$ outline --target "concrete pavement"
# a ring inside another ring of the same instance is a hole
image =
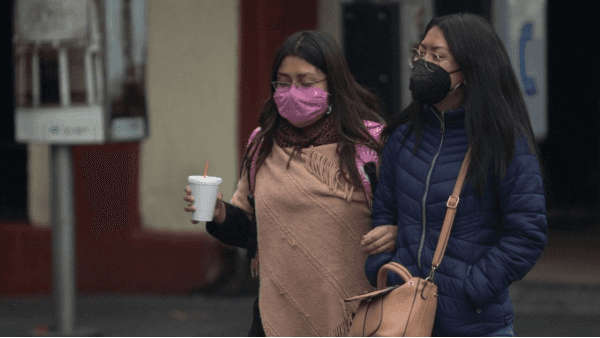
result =
[[[246,336],[250,327],[254,296],[236,297],[186,296],[176,297],[137,295],[98,295],[96,296],[80,296],[77,300],[77,309],[76,330],[81,330],[75,335],[86,335],[93,332],[105,337],[130,336]],[[51,297],[36,297],[34,298],[5,299],[0,300],[0,336],[45,336],[52,327],[54,307]]]
[[[102,336],[110,337],[123,336],[246,336],[250,326],[254,296],[238,296],[232,297],[199,295],[187,296],[110,295],[78,296],[76,327],[81,335],[96,331]],[[525,281],[521,281],[511,286],[511,293],[516,311],[515,330],[519,336],[600,336],[600,286],[586,285],[573,285]],[[0,336],[44,336],[53,323],[54,306],[51,297],[34,297],[30,298],[0,298]]]
[[[531,272],[522,280],[512,285],[510,289],[516,313],[514,328],[518,336],[600,336],[600,227],[585,227],[578,230],[551,230],[547,249]],[[226,296],[217,296],[206,291],[223,293],[223,289],[214,288],[187,296],[117,295],[78,296],[77,301],[76,329],[83,330],[81,335],[94,332],[106,337],[119,336],[245,336],[250,328],[254,295]],[[0,297],[0,336],[31,336],[48,334],[54,319],[54,304],[49,296],[17,298]]]

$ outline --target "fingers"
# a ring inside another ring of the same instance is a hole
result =
[[[371,230],[364,236],[362,242],[361,240],[361,244],[363,247],[371,245],[373,243],[378,240],[386,234],[386,230],[384,226],[378,226]]]
[[[215,206],[215,212],[219,212],[218,211],[223,208],[223,197],[222,193],[218,193]]]
[[[189,186],[185,189],[186,196],[185,194],[184,199],[184,200],[190,203],[192,203],[194,202],[194,198],[192,194],[191,196],[191,190]]]
[[[364,252],[369,255],[373,255],[385,252],[393,252],[396,248],[397,230],[397,226],[389,225],[383,225],[375,228],[370,231],[363,237],[363,241],[361,243],[361,247]]]
[[[386,244],[388,245],[379,248],[375,250],[368,252],[367,255],[371,256],[386,252],[392,252],[392,254],[395,250],[395,246],[390,244]]]
[[[183,199],[191,204],[183,208],[187,212],[193,212],[197,209],[194,206],[194,202],[195,200],[193,196],[192,194],[191,196],[191,190],[189,186],[185,188],[186,195]],[[215,214],[218,214],[221,209],[224,209],[223,198],[223,194],[219,192],[217,196],[215,208]],[[198,224],[199,222],[200,221],[191,220],[192,225],[193,224]]]
[[[193,205],[194,201],[194,197],[191,194],[191,190],[189,186],[188,185],[185,189],[186,197],[185,195],[184,200],[190,203],[186,208],[185,206],[184,210],[187,212],[191,212],[195,211],[195,207]],[[191,222],[195,224],[198,223],[197,221],[193,221]]]
[[[393,245],[391,236],[383,236],[374,242],[368,245],[362,247],[363,251],[364,252],[370,255],[371,255],[389,250]]]
[[[395,244],[393,240],[390,240],[390,238],[382,237],[382,238],[368,246],[363,248],[364,253],[368,254],[369,255],[373,255],[385,252],[393,252],[395,249]]]
[[[224,203],[223,202],[223,195],[222,193],[218,193],[217,198],[214,215],[213,220],[215,222],[218,224],[222,224],[224,221],[226,217],[226,208]]]

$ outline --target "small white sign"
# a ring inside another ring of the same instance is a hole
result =
[[[122,117],[118,118],[113,118],[111,126],[111,141],[121,141],[140,140],[145,137],[145,119],[142,117]]]
[[[86,38],[87,28],[87,0],[20,0],[17,2],[18,14],[18,26],[19,34],[24,40],[34,42],[49,42],[73,39]]]
[[[104,114],[102,105],[96,105],[94,106],[80,106],[45,108],[29,108],[17,107],[15,123],[16,125],[16,141],[25,143],[28,142],[35,142],[57,144],[89,144],[102,143],[106,140],[103,134],[103,118]]]

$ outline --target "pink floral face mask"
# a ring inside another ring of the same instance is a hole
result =
[[[328,93],[323,89],[316,87],[298,87],[291,85],[292,86],[279,88],[275,91],[274,100],[278,108],[280,115],[288,120],[292,125],[299,125],[307,121],[313,120],[323,114],[327,107],[327,99]]]

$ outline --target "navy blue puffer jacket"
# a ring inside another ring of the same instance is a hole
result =
[[[524,138],[517,140],[514,158],[508,164],[506,177],[499,182],[489,175],[483,198],[479,198],[473,185],[466,183],[461,195],[456,216],[445,255],[435,275],[435,281],[439,289],[438,306],[433,334],[437,336],[484,336],[495,332],[513,323],[514,313],[508,290],[510,284],[524,277],[532,267],[545,247],[547,227],[545,196],[539,163]],[[374,197],[373,212],[374,226],[387,225],[398,225],[397,249],[396,253],[385,253],[369,257],[365,263],[366,275],[374,286],[378,269],[386,262],[395,261],[407,267],[413,275],[427,278],[447,208],[446,203],[451,194],[468,147],[465,130],[464,109],[445,112],[442,118],[425,105],[427,121],[418,151],[414,155],[415,134],[411,134],[402,145],[408,126],[403,124],[394,130],[384,148],[378,186]],[[403,283],[399,276],[388,273],[388,285]]]

